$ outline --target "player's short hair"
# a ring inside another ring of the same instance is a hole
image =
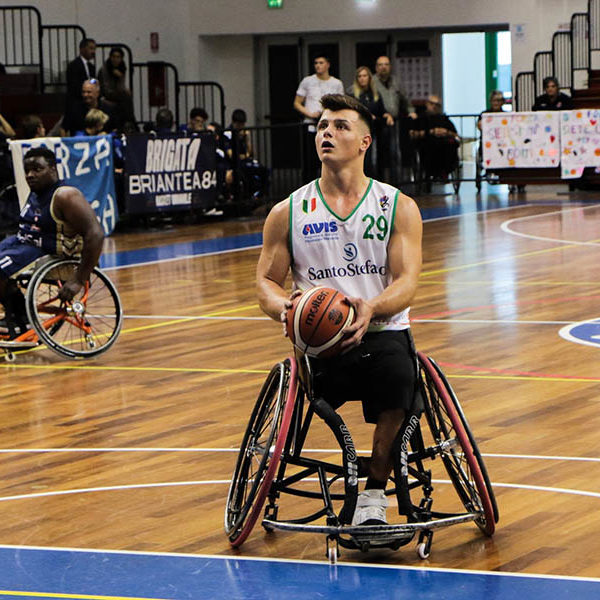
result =
[[[368,109],[357,99],[352,96],[341,94],[326,94],[321,99],[321,104],[324,110],[330,110],[334,112],[345,110],[351,110],[357,112],[360,118],[367,126],[370,133],[372,130],[372,116]]]
[[[35,148],[30,148],[24,156],[24,160],[31,158],[35,158],[40,157],[44,158],[49,166],[54,167],[56,166],[56,157],[53,151],[46,147],[42,146]]]

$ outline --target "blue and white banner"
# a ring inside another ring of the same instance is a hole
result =
[[[52,137],[13,141],[10,142],[16,184],[21,208],[25,203],[30,191],[25,179],[23,164],[23,156],[31,148],[44,146],[55,152],[59,178],[67,184],[78,188],[94,209],[106,236],[113,232],[118,216],[114,180],[112,136],[102,135],[98,136],[72,137],[66,138]]]

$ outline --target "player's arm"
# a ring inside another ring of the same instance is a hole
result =
[[[296,95],[293,104],[294,109],[298,112],[304,116],[309,117],[308,110],[304,107],[305,97],[300,95]]]
[[[284,288],[285,282],[291,263],[291,258],[288,245],[289,229],[289,217],[290,203],[288,199],[277,204],[268,215],[263,230],[263,244],[257,267],[257,294],[260,307],[268,316],[278,321],[282,319],[282,315],[291,305],[289,294]]]
[[[97,265],[102,249],[104,234],[93,210],[90,205],[79,190],[73,187],[63,187],[57,193],[54,203],[55,216],[68,224],[73,230],[83,238],[83,247],[81,260],[72,280],[68,281],[63,287],[60,295],[62,300],[70,300],[83,286],[88,279],[93,269]]]
[[[369,323],[372,319],[389,317],[400,312],[409,306],[415,294],[422,263],[422,252],[421,248],[422,234],[422,222],[419,210],[415,202],[409,197],[400,193],[397,202],[393,228],[388,245],[388,267],[392,281],[381,294],[368,301],[355,298],[349,298],[356,310],[357,314],[355,322],[345,330],[350,337],[342,344],[342,350],[358,344],[367,330]]]

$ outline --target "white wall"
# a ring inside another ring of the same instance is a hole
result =
[[[438,28],[443,30],[499,24],[509,24],[513,35],[513,73],[531,69],[535,51],[550,49],[551,36],[560,25],[569,21],[572,13],[586,10],[587,0],[431,0],[376,0],[372,4],[350,0],[284,0],[284,9],[268,9],[266,0],[127,0],[126,4],[120,0],[5,0],[8,5],[35,5],[40,9],[44,24],[75,23],[84,27],[89,35],[106,42],[122,41],[131,46],[136,61],[162,60],[176,64],[182,79],[195,80],[207,72],[217,75],[216,79],[227,82],[225,88],[227,105],[253,106],[255,81],[248,51],[252,51],[247,38],[252,34],[263,34],[374,30],[387,31],[395,29]],[[149,33],[154,31],[160,34],[160,53],[152,54],[149,48]],[[208,64],[205,49],[214,63],[215,51],[222,51],[227,55],[215,64]],[[523,25],[524,34],[518,37],[514,34],[516,25]],[[210,36],[217,36],[221,41],[205,42]],[[203,37],[202,43],[198,44],[198,35]]]
[[[254,63],[253,52],[253,35],[241,35],[239,36],[200,36],[199,41],[199,53],[200,59],[196,79],[207,81],[216,81],[222,85],[225,91],[226,113],[226,122],[222,125],[227,126],[230,122],[232,111],[239,107],[245,110],[248,116],[248,125],[255,125]]]

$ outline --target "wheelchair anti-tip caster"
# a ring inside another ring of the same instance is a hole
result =
[[[330,564],[333,565],[337,564],[340,555],[338,542],[336,538],[332,536],[327,536],[327,557]]]

